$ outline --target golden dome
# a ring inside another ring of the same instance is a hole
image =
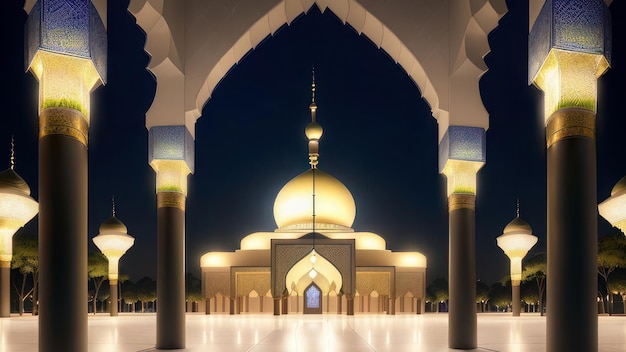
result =
[[[101,224],[99,228],[100,233],[102,234],[110,232],[117,232],[126,233],[127,231],[127,227],[118,219],[114,216],[113,216]]]
[[[292,179],[279,191],[274,204],[274,216],[278,228],[297,225],[308,225],[301,228],[311,228],[313,208],[313,200],[312,196],[313,188],[313,171],[315,175],[315,223],[319,228],[338,225],[342,227],[350,228],[353,224],[356,213],[354,198],[344,184],[332,176],[318,169],[310,169]]]
[[[12,169],[8,169],[0,173],[0,189],[11,189],[17,191],[26,195],[30,195],[30,189],[27,183]]]
[[[528,234],[532,233],[532,230],[529,224],[527,223],[518,216],[509,223],[504,229],[503,234],[512,233],[510,232],[523,233],[528,233]]]
[[[626,190],[626,176],[625,176],[614,186],[611,192],[611,196],[621,192],[622,191]]]

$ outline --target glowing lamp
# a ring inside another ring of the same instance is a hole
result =
[[[505,253],[510,259],[511,265],[510,270],[512,285],[519,285],[521,280],[522,268],[522,260],[529,250],[535,245],[538,240],[536,236],[532,235],[532,230],[530,226],[518,216],[506,226],[501,236],[497,237],[497,244]]]
[[[134,243],[134,238],[126,233],[127,230],[125,225],[114,216],[100,226],[100,233],[92,239],[94,243],[107,258],[109,262],[109,282],[117,282],[118,278],[118,266],[119,260]]]
[[[611,192],[611,196],[597,206],[601,216],[611,223],[615,227],[619,228],[622,232],[626,234],[626,175],[614,186]]]
[[[38,203],[30,197],[30,188],[22,178],[13,171],[13,155],[12,153],[11,162],[11,168],[0,173],[0,269],[1,273],[0,278],[0,287],[2,287],[0,294],[0,317],[10,317],[10,286],[9,282],[12,256],[12,240],[14,234],[38,213]]]
[[[106,81],[107,35],[105,27],[98,11],[90,0],[65,1],[61,0],[41,0],[35,2],[28,17],[25,28],[26,42],[26,69],[31,71],[40,82],[39,93],[40,108],[55,107],[71,108],[80,111],[89,123],[90,97],[91,90]]]
[[[38,213],[38,204],[30,195],[30,188],[22,178],[11,168],[0,173],[0,262],[4,265],[10,265],[12,257],[12,236]]]

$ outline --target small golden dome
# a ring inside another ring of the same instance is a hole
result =
[[[512,233],[510,232],[525,233],[532,233],[532,229],[528,223],[527,223],[518,216],[509,223],[504,229],[503,234]]]
[[[309,140],[314,139],[315,139],[319,140],[322,136],[323,132],[323,127],[322,129],[321,125],[316,122],[311,122],[306,126],[305,130],[305,134],[306,136]]]
[[[625,190],[626,190],[626,176],[624,176],[613,188],[611,192],[611,196],[612,196]]]
[[[101,224],[99,228],[99,232],[102,234],[109,232],[120,232],[125,233],[127,232],[127,228],[124,223],[123,223],[118,219],[114,216],[113,216]]]
[[[26,195],[30,195],[30,188],[26,182],[11,168],[0,173],[0,190],[5,189],[9,189],[13,190],[18,191]]]

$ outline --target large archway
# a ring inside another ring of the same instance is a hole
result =
[[[377,47],[384,49],[392,59],[401,65],[419,88],[438,123],[439,164],[437,169],[447,177],[447,195],[449,199],[451,303],[450,347],[467,348],[476,345],[476,321],[471,288],[475,280],[474,243],[474,213],[476,189],[476,174],[485,162],[485,132],[488,127],[488,117],[480,98],[478,79],[486,68],[482,58],[488,50],[487,34],[496,24],[506,7],[503,1],[464,3],[454,2],[408,3],[393,3],[382,6],[364,1],[304,2],[285,0],[267,8],[264,4],[231,7],[226,2],[219,5],[193,2],[132,2],[130,7],[147,34],[146,48],[153,56],[150,66],[158,81],[155,100],[147,114],[146,125],[149,129],[150,163],[156,172],[158,207],[165,218],[160,232],[164,236],[181,238],[181,229],[168,226],[173,221],[179,223],[178,210],[185,210],[187,190],[187,175],[194,172],[194,127],[201,108],[232,65],[258,44],[261,40],[316,4],[323,9],[330,8],[340,19],[371,39]],[[165,333],[165,327],[158,322],[166,319],[157,319],[157,329]],[[165,248],[160,255],[168,257],[171,253]]]

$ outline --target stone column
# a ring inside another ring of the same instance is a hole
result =
[[[450,348],[472,349],[477,347],[477,319],[475,303],[475,289],[476,281],[475,258],[475,195],[454,193],[448,197],[449,219],[449,320],[448,339]]]
[[[39,82],[39,249],[39,324],[38,341],[39,351],[87,351],[87,292],[86,288],[87,270],[87,152],[90,103],[90,94],[98,86],[105,83],[107,54],[106,47],[106,30],[96,8],[87,0],[78,0],[70,3],[58,4],[54,2],[38,1],[31,7],[25,30],[26,60],[26,69],[34,74]]]
[[[185,209],[187,190],[187,177],[193,170],[193,139],[185,126],[155,126],[149,130],[149,156],[150,164],[156,173],[157,207],[157,300],[158,304],[157,313],[157,349],[184,349],[186,345],[185,296]]]
[[[346,302],[347,308],[346,306],[347,315],[349,316],[354,315],[354,294],[345,294],[346,298]]]
[[[87,291],[85,287],[87,271],[87,121],[79,111],[67,108],[47,108],[40,113],[39,163],[39,199],[40,203],[39,226],[39,351],[79,351],[87,349],[87,304]]]
[[[185,204],[186,198],[184,194],[177,192],[157,192],[157,300],[158,304],[157,315],[157,349],[168,349],[185,348],[185,268],[184,262],[185,254]]]
[[[278,297],[273,297],[273,315],[277,316],[281,314],[281,308],[282,296]]]
[[[512,316],[520,316],[521,312],[521,307],[520,288],[520,282],[518,281],[512,281]]]
[[[11,290],[10,283],[10,261],[0,261],[0,317],[10,317],[10,294]]]
[[[611,34],[609,10],[603,1],[569,2],[550,0],[543,5],[529,35],[529,81],[544,92],[544,111],[547,152],[547,303],[547,351],[583,350],[592,352],[598,350],[597,285],[597,221],[595,115],[597,104],[597,80],[609,67]]]
[[[484,164],[486,159],[485,152],[485,130],[477,127],[459,126],[449,126],[442,139],[439,146],[439,163],[441,172],[446,176],[447,182],[448,207],[449,215],[449,299],[448,344],[449,348],[458,349],[475,349],[477,345],[476,280],[475,257],[475,209],[477,173]]]
[[[342,308],[343,294],[338,294],[337,297],[337,314],[341,315],[342,313]]]
[[[118,316],[118,280],[109,280],[110,284],[110,299],[111,305],[110,312],[110,316]]]
[[[288,303],[289,295],[285,295],[281,298],[282,306],[282,314],[288,314]]]

